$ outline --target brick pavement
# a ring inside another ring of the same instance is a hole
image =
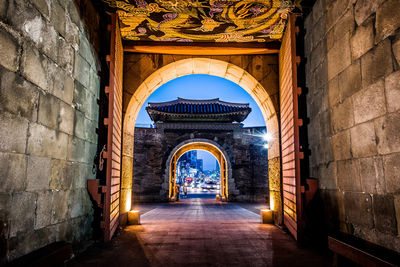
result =
[[[325,258],[311,250],[300,248],[293,238],[274,225],[260,225],[260,216],[250,211],[232,203],[217,202],[213,199],[187,199],[176,203],[162,204],[141,216],[141,226],[128,226],[114,239],[113,244],[106,248],[99,249],[95,252],[89,251],[76,258],[70,266],[202,266],[331,266],[330,262]]]

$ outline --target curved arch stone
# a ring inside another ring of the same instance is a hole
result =
[[[141,107],[149,95],[150,95],[163,84],[176,78],[191,74],[206,74],[221,77],[236,83],[242,87],[246,92],[250,94],[260,108],[262,113],[267,127],[267,131],[272,135],[273,140],[269,145],[268,153],[269,165],[269,184],[275,186],[270,189],[270,205],[275,210],[280,211],[281,204],[280,199],[281,186],[280,177],[280,167],[279,130],[278,117],[272,101],[269,95],[263,86],[253,76],[243,69],[233,64],[220,60],[208,58],[189,58],[173,62],[160,68],[147,77],[137,89],[131,99],[129,103],[125,114],[123,126],[123,150],[121,186],[121,214],[126,213],[130,208],[132,189],[133,141],[134,136],[135,122]]]
[[[178,153],[178,151],[187,146],[191,144],[203,144],[215,147],[224,157],[227,165],[228,175],[227,180],[228,196],[235,196],[238,194],[238,190],[236,188],[235,182],[232,176],[232,166],[229,157],[228,153],[217,143],[213,141],[208,139],[198,138],[192,138],[194,139],[189,139],[182,142],[177,145],[170,153],[166,161],[165,171],[164,176],[164,180],[160,194],[163,196],[168,194],[170,179],[170,169],[171,161],[174,155]],[[211,152],[208,149],[207,151]]]

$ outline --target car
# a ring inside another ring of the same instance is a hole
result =
[[[215,182],[209,181],[208,182],[204,182],[202,186],[201,187],[202,189],[213,190],[211,189],[216,189],[217,187]]]

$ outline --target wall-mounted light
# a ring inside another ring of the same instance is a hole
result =
[[[268,141],[272,141],[273,138],[271,134],[269,133],[267,133],[262,136],[264,140],[265,141],[270,142]]]
[[[270,148],[269,147],[269,144],[267,143],[262,146],[266,149]]]

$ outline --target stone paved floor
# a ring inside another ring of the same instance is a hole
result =
[[[310,250],[300,248],[294,240],[280,229],[274,226],[260,224],[260,216],[253,212],[234,204],[217,202],[213,199],[187,199],[178,203],[162,204],[146,212],[141,218],[141,226],[128,226],[114,239],[111,245],[89,250],[72,261],[69,266],[314,266],[331,266],[329,260]]]

